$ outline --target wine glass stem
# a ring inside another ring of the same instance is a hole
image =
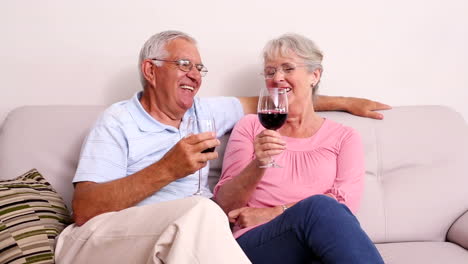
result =
[[[202,195],[201,186],[202,170],[201,168],[198,172],[198,187],[196,192],[194,193],[192,194],[196,196]]]
[[[201,193],[201,183],[202,173],[202,169],[199,170],[198,184],[198,188],[197,193]]]

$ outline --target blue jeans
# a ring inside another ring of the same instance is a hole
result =
[[[270,264],[279,263],[297,264],[302,263],[344,263],[348,264],[359,263],[367,263],[371,264],[384,263],[377,249],[367,235],[361,228],[357,219],[350,211],[348,207],[325,195],[315,195],[301,201],[287,210],[282,214],[269,222],[247,232],[237,239],[239,244],[253,264],[266,263]]]

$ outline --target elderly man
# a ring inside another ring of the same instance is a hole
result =
[[[198,180],[195,173],[209,162],[219,156],[216,152],[201,153],[206,149],[221,144],[213,132],[187,135],[185,128],[190,117],[212,117],[216,123],[218,136],[228,132],[242,116],[256,111],[257,98],[236,98],[232,97],[204,98],[195,97],[201,85],[202,79],[207,70],[203,64],[194,39],[186,34],[178,31],[165,31],[151,37],[141,49],[139,63],[141,78],[144,89],[129,100],[114,104],[103,113],[84,142],[78,168],[74,179],[75,189],[73,204],[75,224],[69,226],[59,235],[55,256],[58,263],[250,263],[232,236],[226,216],[220,208],[208,198],[190,195],[194,192]],[[366,99],[326,97],[318,96],[316,105],[319,110],[346,110],[356,114],[377,118],[382,118],[375,110],[389,107]],[[209,197],[211,193],[205,186],[205,192]]]

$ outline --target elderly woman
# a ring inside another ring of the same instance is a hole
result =
[[[384,263],[376,248],[362,229],[353,213],[358,209],[363,190],[364,176],[364,158],[361,140],[357,132],[351,128],[321,117],[314,112],[313,98],[319,84],[322,72],[322,53],[312,41],[302,36],[294,34],[288,34],[268,42],[264,50],[264,73],[266,86],[284,88],[288,94],[289,111],[286,123],[277,131],[263,129],[256,115],[248,115],[238,122],[231,135],[225,154],[222,177],[215,189],[215,198],[234,224],[234,236],[252,263]],[[272,155],[283,168],[261,168],[270,161]]]

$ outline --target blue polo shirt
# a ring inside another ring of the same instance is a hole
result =
[[[142,92],[138,92],[129,100],[116,103],[106,109],[97,121],[84,141],[77,170],[73,182],[90,181],[100,183],[111,181],[128,176],[158,161],[181,139],[187,135],[186,126],[189,117],[212,117],[215,121],[218,138],[231,130],[235,124],[244,114],[239,100],[234,97],[213,97],[201,98],[195,97],[193,106],[185,114],[179,129],[160,123],[148,114],[139,102]],[[141,205],[187,197],[191,195],[197,190],[198,182],[198,172],[170,183],[137,205]],[[208,165],[202,171],[202,189],[206,196],[211,197],[211,192],[208,187]]]

